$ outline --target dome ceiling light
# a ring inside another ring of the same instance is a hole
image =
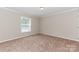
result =
[[[44,10],[44,7],[40,7],[40,10]]]

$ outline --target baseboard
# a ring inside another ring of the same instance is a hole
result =
[[[31,36],[35,35],[39,35],[37,34],[41,35],[41,34],[44,35],[50,36],[53,37],[57,37],[58,38],[70,40],[79,42],[79,40],[77,39],[72,39],[64,37],[51,35],[52,34],[42,33],[36,33],[36,34],[32,34],[24,36],[16,37],[14,38],[1,41],[0,42],[1,43],[13,40],[17,39],[21,39],[22,38]]]
[[[57,37],[58,38],[70,40],[79,42],[79,40],[77,39],[73,39],[66,37],[57,36],[45,33],[40,33],[40,34],[49,36],[53,37]]]
[[[27,37],[39,34],[40,33],[35,33],[37,34],[32,34],[24,36],[22,36],[14,37],[14,38],[1,41],[0,42],[1,43],[14,40],[19,39],[26,37]]]

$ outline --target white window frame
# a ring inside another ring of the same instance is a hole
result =
[[[31,18],[26,17],[22,16],[21,19],[20,25],[21,29],[21,33],[27,32],[31,32]],[[22,24],[23,19],[25,22],[26,19],[26,23],[27,23],[28,20],[29,24],[27,24]],[[26,28],[24,27],[21,26],[26,26]],[[24,19],[25,19],[25,20],[24,20]]]

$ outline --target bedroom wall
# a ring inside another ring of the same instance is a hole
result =
[[[57,15],[53,15],[46,17],[42,18],[38,19],[40,18],[31,17],[32,19],[32,31],[27,33],[21,33],[20,30],[20,17],[22,16],[26,16],[27,18],[27,15],[24,15],[13,12],[0,8],[0,42],[2,42],[6,41],[11,40],[22,37],[27,36],[41,32],[39,33],[41,33],[54,36],[59,37],[70,39],[74,39],[72,40],[76,39],[76,41],[79,37],[78,32],[78,27],[77,26],[79,25],[78,20],[79,22],[79,18],[78,15],[79,17],[78,13],[77,15],[78,11],[70,11],[63,13],[61,13]]]
[[[64,38],[68,39],[77,40],[77,39],[79,36],[78,37],[77,26],[78,20],[79,18],[77,12],[78,14],[77,10],[76,10],[71,11],[73,10],[69,11],[55,15],[53,15],[46,17],[42,18],[40,22],[41,30],[40,29],[41,33],[53,36]]]
[[[22,37],[27,36],[38,33],[39,31],[39,23],[37,22],[39,22],[38,18],[32,17],[31,16],[32,20],[32,31],[27,33],[21,33],[20,30],[20,18],[21,16],[25,16],[28,17],[25,15],[23,15],[13,12],[0,8],[0,42],[11,40],[13,39]]]

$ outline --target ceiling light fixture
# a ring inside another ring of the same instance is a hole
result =
[[[44,10],[44,7],[40,7],[41,10]]]

